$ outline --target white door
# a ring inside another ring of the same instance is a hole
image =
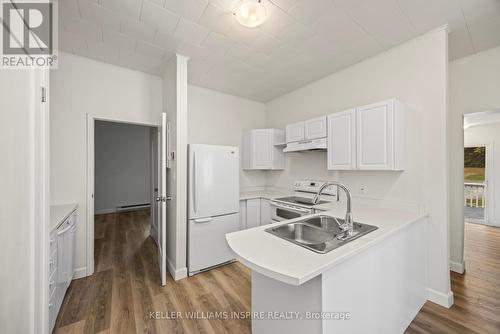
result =
[[[159,197],[159,178],[158,174],[159,170],[159,147],[160,149],[159,140],[159,128],[150,128],[150,147],[151,151],[150,182],[151,201],[150,223],[151,227],[150,230],[150,234],[153,239],[159,248],[158,231],[158,223],[159,219],[158,212],[158,203],[155,198]]]
[[[167,195],[167,149],[168,145],[167,140],[167,118],[166,113],[162,113],[160,129],[159,144],[160,149],[159,156],[160,165],[159,180],[159,185],[158,189],[159,195],[156,200],[159,208],[158,237],[158,243],[159,261],[161,281],[163,287],[166,283],[167,266],[166,257],[166,241],[167,237],[166,233],[167,225],[167,200],[171,199]]]
[[[313,139],[322,138],[326,137],[327,133],[326,122],[326,116],[316,118],[305,121],[305,139]]]
[[[238,147],[230,146],[204,145],[198,144],[189,144],[189,219],[204,218],[229,214],[238,213],[239,209],[239,152]]]
[[[253,147],[254,169],[268,169],[272,168],[273,154],[272,156],[273,140],[273,135],[270,129],[262,129],[260,130],[254,130],[252,138],[253,143]]]
[[[359,169],[372,170],[390,170],[394,168],[394,106],[391,100],[358,108],[356,113],[357,127],[357,166]]]
[[[345,111],[336,113],[328,116],[328,148],[327,152],[328,158],[328,170],[350,170],[356,168],[356,147],[355,142],[356,138],[355,109]]]
[[[301,122],[292,124],[286,126],[286,142],[288,143],[293,142],[297,142],[303,140],[304,140],[304,122]]]

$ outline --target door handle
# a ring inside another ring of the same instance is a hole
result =
[[[172,197],[171,196],[167,196],[165,197],[156,197],[156,201],[158,202],[162,202],[171,201],[172,199]]]
[[[207,218],[195,219],[194,222],[196,223],[207,223],[212,221],[214,219],[211,217]]]
[[[196,214],[197,211],[197,198],[196,179],[196,154],[197,153],[193,152],[193,166],[192,185],[192,193],[193,209]]]

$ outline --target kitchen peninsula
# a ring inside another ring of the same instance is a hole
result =
[[[305,217],[227,234],[226,239],[238,260],[252,270],[252,313],[263,315],[252,319],[252,333],[366,333],[369,327],[371,333],[403,333],[427,299],[425,276],[425,227],[428,215],[419,212],[355,203],[353,210],[354,221],[377,226],[376,230],[324,254],[317,253],[280,238],[266,231],[271,226],[277,226],[304,220]],[[345,204],[336,202],[317,207],[326,211],[312,216],[326,215],[341,218],[345,215]],[[276,318],[272,312],[289,312],[293,317]]]

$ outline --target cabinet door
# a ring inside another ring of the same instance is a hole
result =
[[[254,169],[270,169],[272,166],[272,162],[273,158],[272,155],[273,141],[273,137],[272,132],[266,129],[253,130],[252,140],[253,142],[253,165]]]
[[[272,222],[271,215],[271,207],[268,199],[266,199],[262,198],[260,202],[260,208],[261,212],[260,219],[260,225],[266,225],[271,223]]]
[[[246,211],[246,227],[249,228],[256,227],[260,225],[261,215],[260,198],[256,198],[258,199],[250,199],[245,202],[247,202]]]
[[[327,125],[326,116],[316,118],[305,121],[305,139],[313,139],[322,138],[326,137],[327,133]]]
[[[358,108],[356,113],[357,127],[357,166],[359,169],[372,170],[388,170],[393,169],[394,155],[394,129],[393,125],[394,119],[394,103],[390,100]]]
[[[242,230],[246,229],[246,200],[240,200],[239,205],[239,216],[240,226],[240,230]]]
[[[287,124],[286,131],[286,141],[287,143],[300,141],[305,139],[304,138],[304,122],[298,122],[300,123],[296,123],[288,125]]]
[[[336,113],[328,116],[328,147],[327,151],[328,159],[328,169],[333,170],[351,170],[356,168],[356,147],[355,143],[356,139],[356,128],[355,117],[356,113],[355,109],[345,111]]]

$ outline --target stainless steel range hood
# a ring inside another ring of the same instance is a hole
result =
[[[319,138],[317,139],[309,140],[305,140],[297,142],[288,143],[286,147],[284,148],[283,152],[290,152],[313,151],[325,151],[327,148],[327,138]]]

